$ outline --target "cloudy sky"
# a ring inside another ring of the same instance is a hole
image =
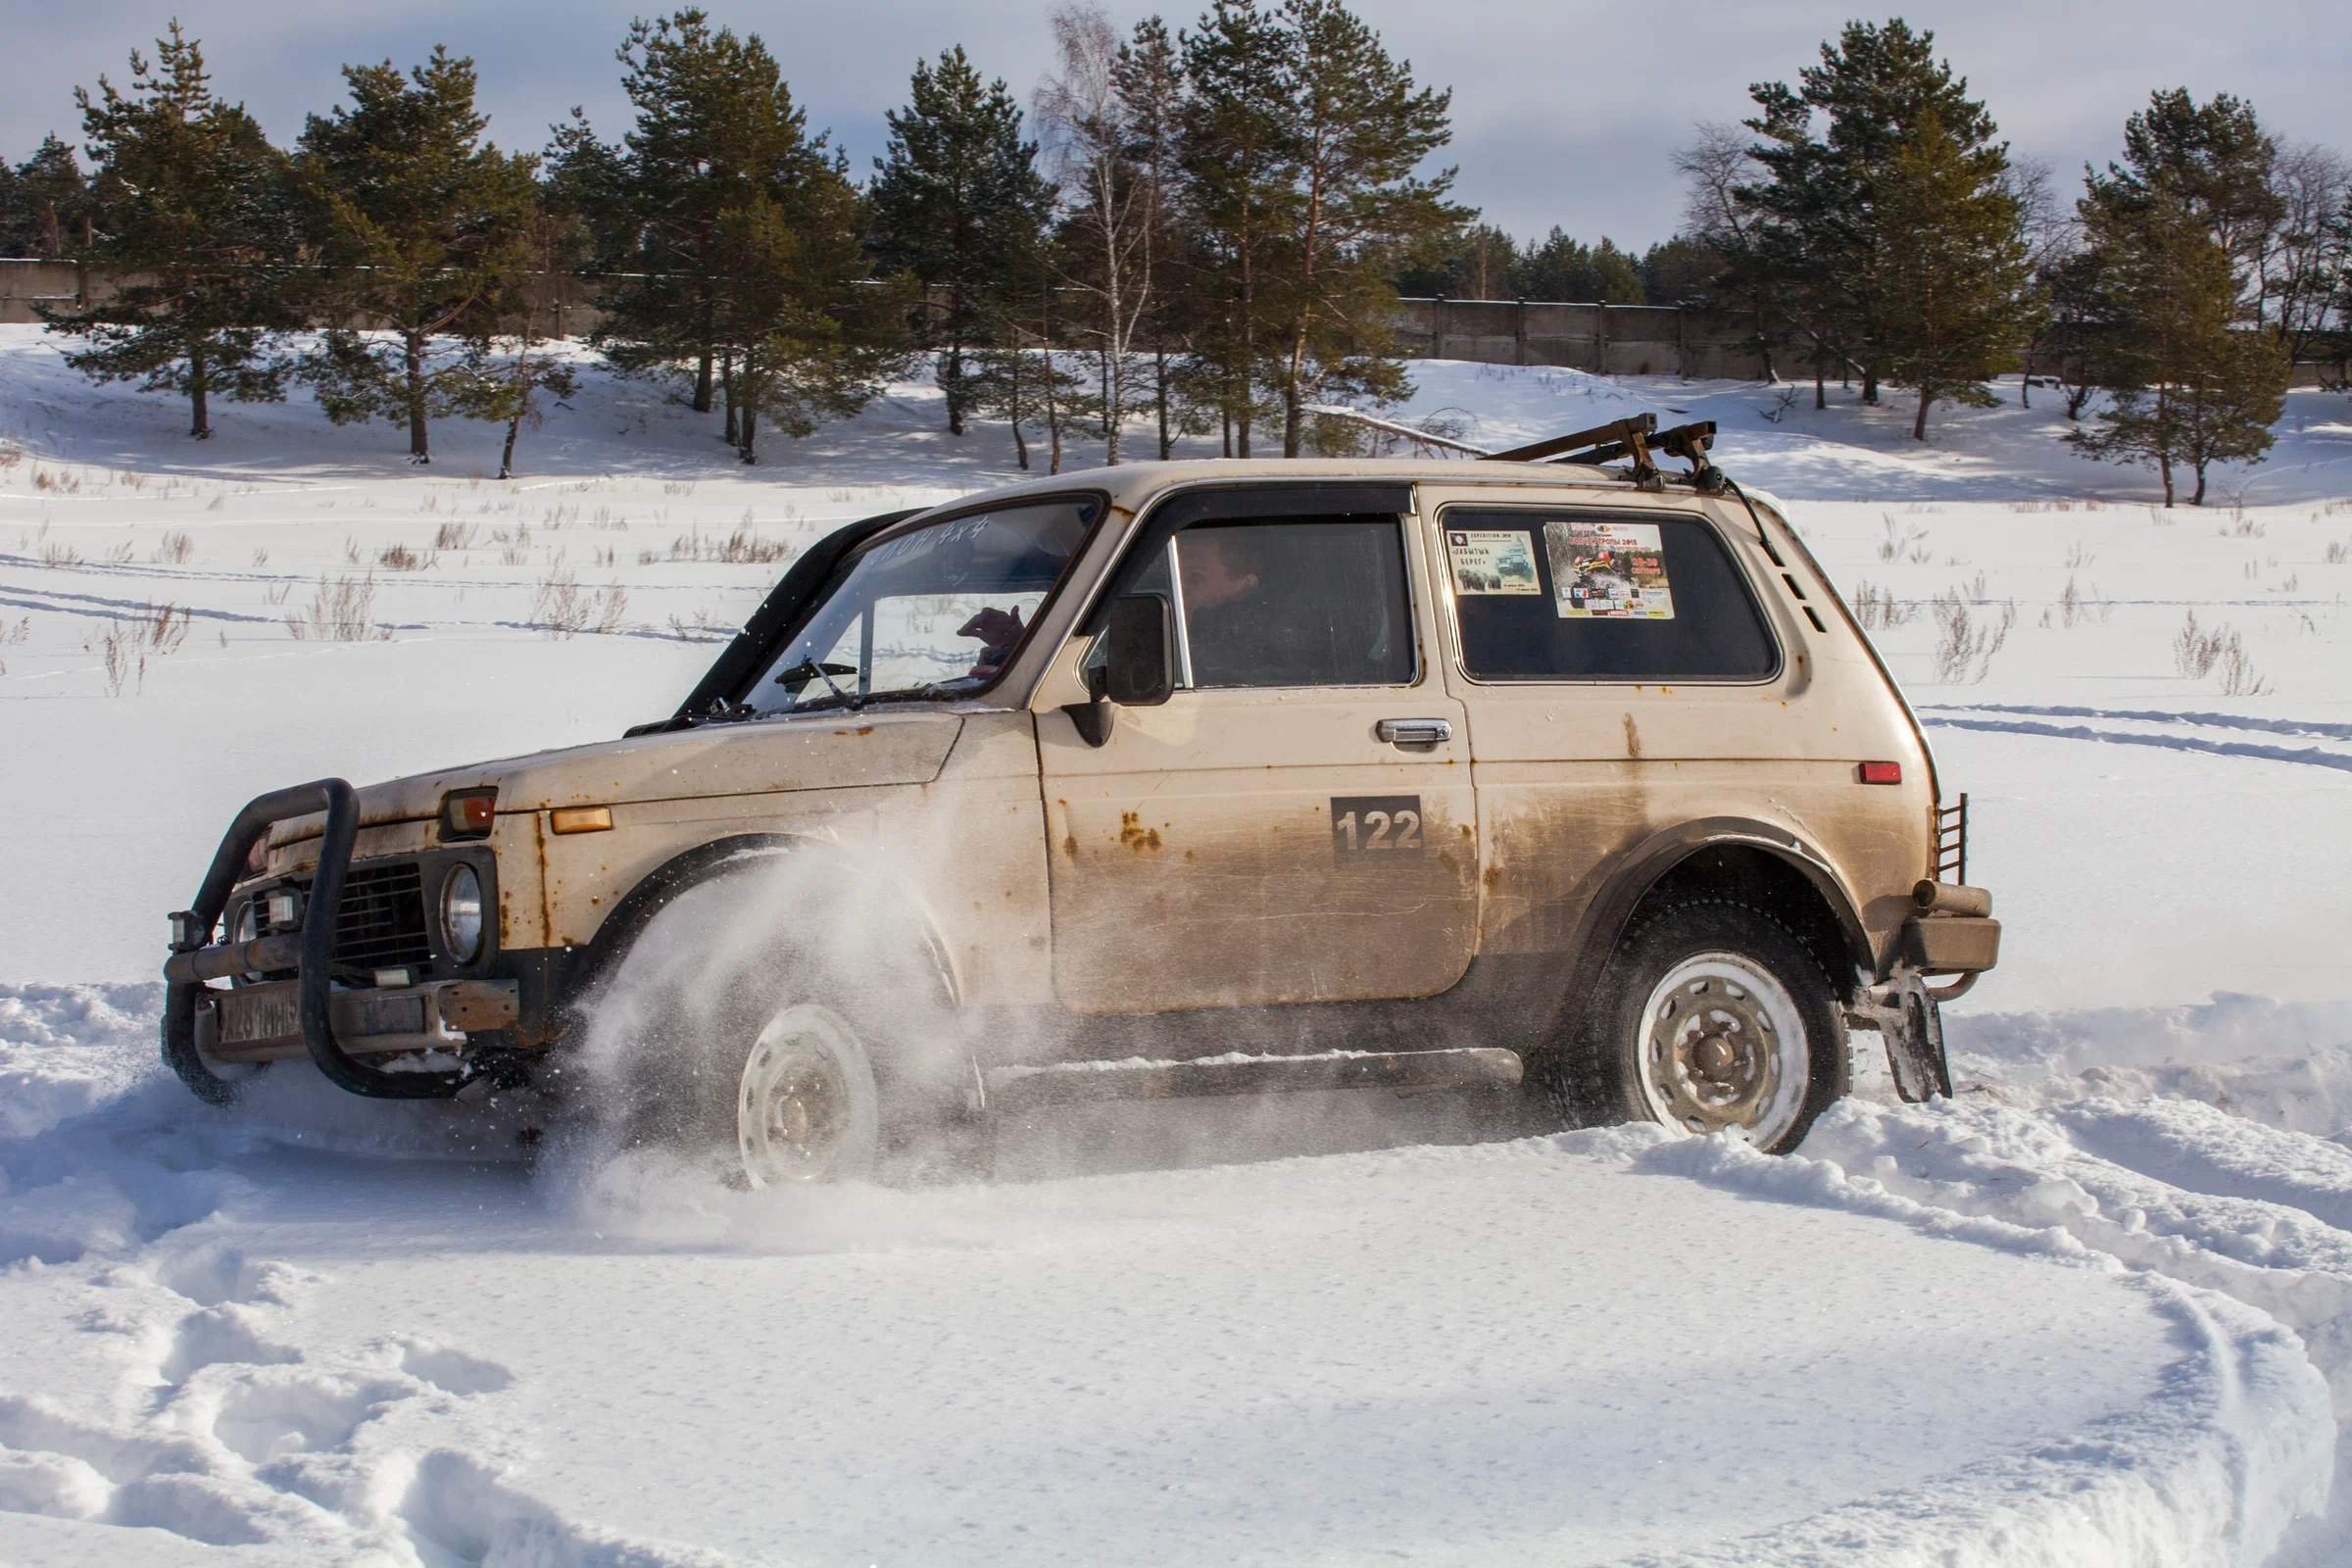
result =
[[[1709,0],[1644,7],[1581,0],[1357,0],[1358,7],[1424,80],[1452,87],[1460,195],[1515,233],[1540,233],[1555,222],[1588,239],[1606,233],[1637,246],[1672,232],[1680,206],[1668,159],[1696,121],[1740,119],[1751,80],[1790,78],[1848,16],[1884,14],[1804,0]],[[1989,106],[2015,150],[2068,172],[2115,153],[2122,119],[2158,84],[2248,96],[2278,134],[2352,150],[2352,37],[2339,0],[1937,0],[1905,8]],[[580,103],[609,137],[626,125],[613,50],[644,0],[422,0],[396,8],[289,5],[280,0],[189,0],[176,13],[204,45],[219,92],[243,100],[281,140],[340,94],[339,65],[386,58],[413,64],[439,41],[477,60],[494,138],[507,145],[540,146],[550,122]],[[703,0],[717,21],[767,39],[815,125],[830,127],[861,174],[884,144],[883,110],[902,102],[912,62],[956,41],[1026,100],[1047,61],[1049,0],[867,0],[847,6]],[[122,81],[127,48],[162,30],[173,10],[131,0],[0,0],[9,19],[0,55],[0,156],[21,161],[46,130],[78,131],[70,89],[106,72]],[[1105,0],[1122,25],[1153,9],[1143,0]],[[1200,0],[1165,7],[1171,23],[1189,22]]]

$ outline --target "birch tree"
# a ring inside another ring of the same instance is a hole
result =
[[[1120,40],[1100,6],[1071,3],[1051,16],[1057,63],[1039,87],[1034,103],[1050,167],[1070,208],[1071,249],[1082,264],[1063,277],[1092,302],[1100,365],[1106,466],[1119,464],[1136,335],[1152,304],[1152,190],[1129,159],[1137,128],[1120,86]]]

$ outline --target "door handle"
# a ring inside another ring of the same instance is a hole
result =
[[[1448,742],[1454,737],[1451,720],[1442,717],[1393,718],[1379,720],[1375,729],[1378,738],[1399,748],[1426,748]]]

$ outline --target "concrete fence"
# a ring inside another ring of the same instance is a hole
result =
[[[88,295],[89,285],[82,269],[74,263],[24,259],[0,259],[0,324],[37,322],[36,305],[58,308],[79,306]]]
[[[1763,361],[1744,345],[1754,329],[1741,318],[1680,307],[1617,306],[1589,303],[1409,298],[1401,300],[1396,324],[1400,348],[1407,357],[1506,365],[1558,367],[1613,375],[1674,374],[1707,378],[1761,379]],[[72,309],[111,296],[117,281],[102,270],[38,259],[0,259],[0,324],[38,322],[38,307]],[[549,327],[556,336],[586,335],[603,318],[594,303],[603,281],[590,275],[553,274],[538,281]],[[2294,385],[2344,386],[2352,368],[2337,360],[2296,365],[2291,378]]]
[[[1764,373],[1761,359],[1741,345],[1753,329],[1734,318],[1685,308],[1526,301],[1403,299],[1397,327],[1408,356],[1511,365],[1559,367],[1609,374],[1675,374],[1709,377],[1759,378]]]
[[[1761,374],[1761,362],[1738,346],[1745,331],[1737,322],[1674,307],[1632,307],[1540,302],[1409,299],[1402,301],[1397,323],[1401,348],[1409,357],[1465,360],[1507,365],[1554,366],[1618,374],[1674,373],[1750,378]],[[102,270],[64,262],[0,258],[0,323],[34,323],[40,319],[37,308],[73,309],[111,297],[118,281]],[[601,286],[594,276],[561,275],[542,280],[541,296],[554,310],[550,323],[557,335],[585,335],[602,321],[593,302]]]

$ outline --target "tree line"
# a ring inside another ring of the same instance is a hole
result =
[[[1690,296],[1748,318],[1769,370],[1809,371],[1821,407],[1827,377],[1858,381],[1869,404],[1890,383],[1915,395],[1913,433],[1923,439],[1936,403],[1989,405],[1988,378],[2022,368],[2020,398],[2030,399],[2038,369],[2058,388],[2082,456],[2155,466],[2169,506],[2184,470],[2201,504],[2213,463],[2257,460],[2269,448],[2293,363],[2352,356],[2352,165],[2325,147],[2287,145],[2264,127],[2252,105],[2225,93],[2199,104],[2185,89],[2160,89],[2124,122],[2121,159],[2090,170],[2070,205],[2049,171],[2012,160],[1985,107],[1934,50],[1934,35],[1897,22],[1848,24],[1797,77],[1751,88],[1754,113],[1737,125],[1707,125],[1675,161],[1687,183],[1686,234],[1707,257]]]
[[[1189,30],[1150,18],[1122,35],[1090,4],[1054,14],[1055,63],[1027,115],[1002,78],[986,78],[959,45],[916,66],[884,153],[864,182],[795,103],[775,54],[694,8],[632,24],[617,52],[633,123],[608,140],[576,109],[542,151],[509,152],[488,139],[472,63],[437,48],[422,64],[345,67],[347,101],[309,119],[292,148],[274,147],[244,109],[213,94],[200,43],[174,24],[151,57],[133,51],[128,84],[77,91],[90,174],[54,139],[0,183],[0,244],[75,257],[129,280],[110,297],[49,318],[78,369],[186,398],[194,436],[209,435],[217,400],[275,400],[303,381],[334,421],[385,419],[405,429],[413,461],[429,462],[432,422],[454,416],[507,420],[508,453],[545,400],[570,391],[568,363],[548,350],[547,280],[573,271],[596,278],[602,318],[590,341],[619,371],[669,378],[748,464],[764,429],[801,434],[858,410],[929,349],[951,432],[985,415],[1008,423],[1023,467],[1035,443],[1053,470],[1082,432],[1119,461],[1131,419],[1150,416],[1160,457],[1184,434],[1218,431],[1229,454],[1302,453],[1332,438],[1312,410],[1330,399],[1400,397],[1407,388],[1391,330],[1398,271],[1433,256],[1467,217],[1428,162],[1450,139],[1448,93],[1426,87],[1338,0],[1216,0]],[[1036,353],[1047,343],[1087,345],[1082,355]]]
[[[1453,200],[1448,93],[1427,86],[1338,0],[1217,0],[1187,29],[1151,17],[1122,33],[1087,2],[1053,14],[1054,65],[1027,106],[956,46],[916,65],[882,154],[862,178],[800,109],[768,45],[690,8],[632,24],[616,51],[631,122],[609,140],[576,109],[540,151],[505,151],[488,138],[471,62],[438,48],[421,64],[345,67],[345,97],[282,149],[210,87],[200,46],[175,24],[128,81],[76,92],[90,172],[55,137],[0,176],[0,251],[80,258],[132,281],[81,312],[51,317],[81,370],[186,397],[200,437],[219,399],[275,399],[304,381],[331,419],[391,421],[424,463],[437,418],[504,419],[508,460],[545,400],[569,394],[572,362],[551,351],[550,280],[581,273],[596,287],[594,347],[619,371],[662,378],[748,463],[765,430],[800,434],[856,412],[927,350],[952,433],[984,416],[1007,426],[1019,463],[1058,469],[1072,441],[1101,441],[1106,460],[1213,432],[1228,456],[1335,450],[1353,438],[1314,410],[1408,390],[1393,328],[1398,294],[1690,304],[1746,320],[1768,372],[1859,384],[1865,403],[1907,388],[1921,439],[1936,405],[1984,403],[1997,373],[2056,387],[2084,457],[2153,465],[2166,483],[2267,449],[2291,362],[2352,354],[2352,170],[2327,149],[2283,145],[2242,100],[2159,90],[2123,127],[2122,154],[2068,202],[2050,172],[2012,160],[1985,106],[1908,24],[1849,24],[1792,82],[1758,83],[1738,125],[1708,125],[1673,160],[1688,191],[1683,231],[1639,253],[1561,230],[1523,243]]]

